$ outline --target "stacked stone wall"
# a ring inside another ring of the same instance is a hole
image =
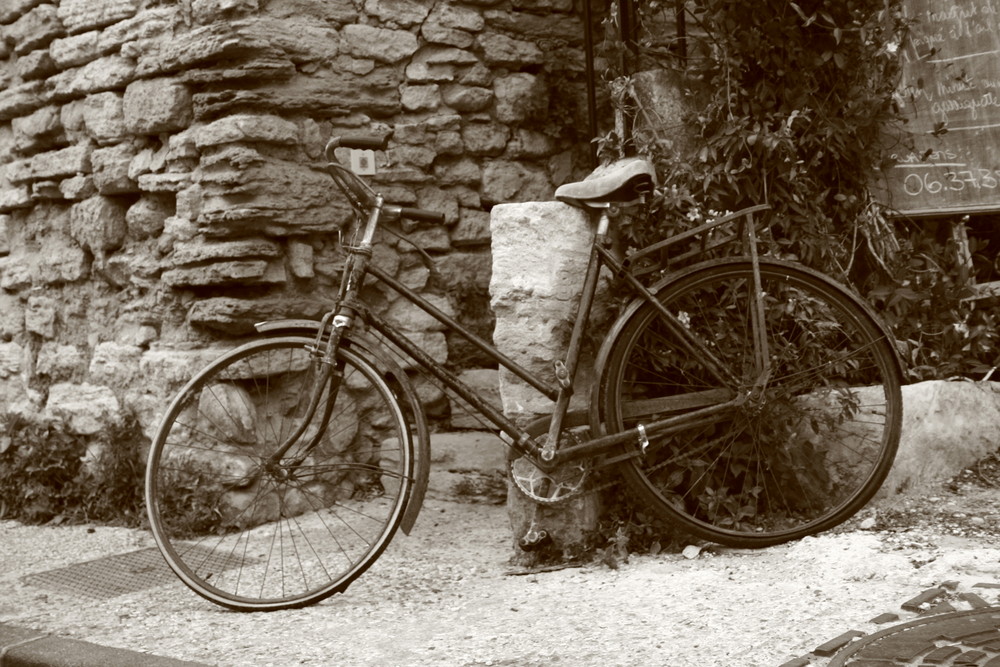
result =
[[[555,185],[583,174],[589,165],[581,11],[566,0],[8,0],[0,6],[0,333],[0,411],[66,418],[79,432],[93,432],[126,413],[135,413],[148,433],[173,390],[222,348],[251,333],[254,321],[285,316],[318,316],[334,292],[341,261],[335,237],[352,217],[321,166],[322,148],[331,135],[362,130],[392,135],[378,181],[391,201],[445,212],[444,225],[407,225],[407,235],[435,260],[433,273],[413,247],[393,240],[375,253],[379,265],[489,337],[490,208],[499,202],[548,200]],[[470,368],[482,362],[437,326],[385,293],[373,293],[389,315],[443,361]]]

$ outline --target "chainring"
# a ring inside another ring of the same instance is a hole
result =
[[[534,502],[549,505],[555,505],[582,494],[590,475],[590,464],[588,460],[563,463],[547,473],[534,465],[529,458],[522,456],[508,461],[508,475],[519,491]],[[578,443],[577,434],[565,433],[567,437]],[[547,439],[543,435],[539,440],[543,441]]]
[[[573,462],[560,465],[551,472],[546,472],[539,469],[527,457],[520,457],[508,462],[508,469],[510,478],[521,493],[536,503],[551,505],[558,504],[582,493],[589,476],[589,469],[585,462]]]

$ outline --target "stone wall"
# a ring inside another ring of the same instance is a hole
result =
[[[409,237],[436,260],[433,274],[410,246],[394,241],[378,249],[376,262],[489,337],[489,210],[495,203],[549,199],[554,186],[588,170],[582,22],[569,0],[9,0],[0,5],[0,378],[0,411],[66,418],[79,433],[92,433],[130,411],[148,432],[172,391],[219,350],[251,332],[253,322],[274,317],[319,315],[335,285],[340,264],[335,232],[351,219],[318,161],[328,136],[353,131],[393,132],[379,181],[392,201],[446,212],[445,225],[406,227]],[[440,358],[466,368],[480,365],[474,354],[386,294],[373,293],[387,312]]]

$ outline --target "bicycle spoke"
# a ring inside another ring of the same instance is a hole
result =
[[[154,535],[169,564],[188,586],[211,601],[240,610],[289,608],[311,603],[342,590],[376,560],[398,526],[413,479],[410,430],[393,393],[374,366],[351,352],[342,351],[346,377],[335,394],[315,383],[308,339],[281,338],[248,344],[221,358],[192,381],[169,409],[152,447],[147,475],[147,502]],[[304,409],[315,391],[321,391],[314,411]],[[302,432],[296,443],[286,441],[297,432]],[[284,452],[280,459],[274,454],[281,446]]]
[[[761,261],[764,334],[767,338],[769,377],[760,375],[750,328],[753,300],[750,263],[728,259],[693,269],[660,292],[663,305],[727,367],[742,386],[719,387],[695,355],[678,354],[654,307],[639,309],[620,333],[602,384],[609,428],[613,432],[740,396],[743,401],[732,411],[690,427],[679,423],[667,436],[650,443],[645,456],[629,457],[623,467],[628,482],[653,508],[700,536],[736,546],[764,546],[829,528],[849,516],[869,498],[887,472],[898,440],[900,405],[898,368],[888,341],[851,297],[823,277],[786,264]]]

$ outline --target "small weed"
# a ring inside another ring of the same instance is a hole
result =
[[[41,423],[15,415],[0,418],[3,428],[0,437],[0,519],[15,519],[29,524],[94,522],[131,526],[142,525],[142,434],[134,418],[127,419],[124,424],[92,436],[70,433],[63,423]]]

